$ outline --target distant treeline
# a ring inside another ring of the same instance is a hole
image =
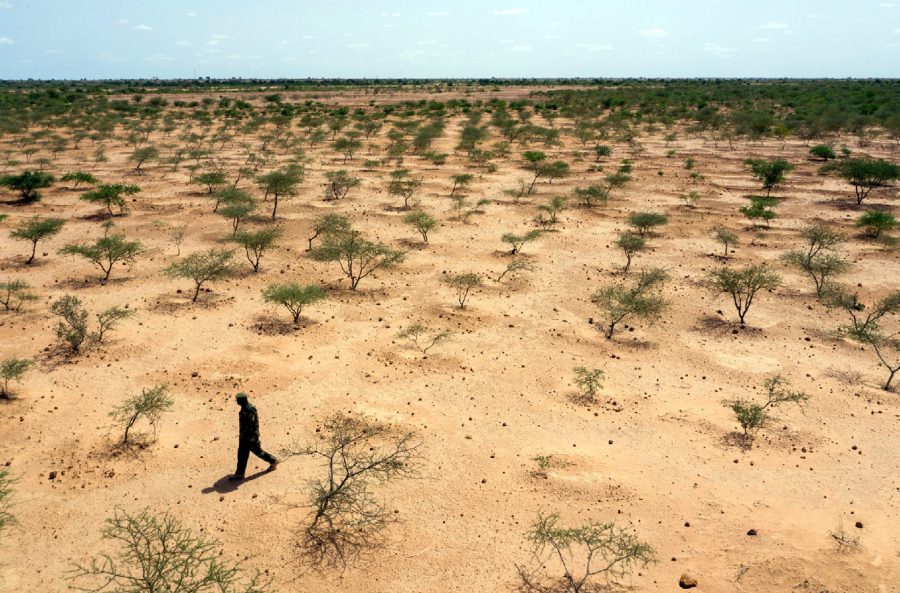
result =
[[[683,125],[697,133],[714,133],[723,138],[798,137],[809,140],[837,133],[867,134],[874,129],[900,138],[900,79],[583,79],[575,78],[549,79],[198,79],[186,80],[0,81],[0,135],[19,135],[33,126],[88,129],[106,128],[124,123],[122,119],[150,122],[164,117],[202,122],[217,119],[243,121],[280,117],[280,123],[312,112],[330,116],[348,115],[348,108],[328,103],[335,97],[332,93],[291,98],[290,92],[363,91],[368,100],[361,114],[430,118],[479,112],[497,116],[499,111],[516,111],[521,119],[530,114],[568,118],[579,123],[604,121],[619,128],[638,124]],[[511,101],[466,94],[472,91],[494,91],[510,87],[536,87]],[[422,99],[401,101],[387,95],[396,90],[421,93]],[[259,93],[257,97],[237,93]]]

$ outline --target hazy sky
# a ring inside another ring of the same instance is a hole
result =
[[[0,78],[51,78],[216,77],[624,77],[628,76],[829,77],[900,77],[900,0],[621,0],[617,2],[574,0],[492,2],[472,0],[318,0],[0,0]]]

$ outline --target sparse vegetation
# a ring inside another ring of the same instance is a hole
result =
[[[602,384],[605,374],[602,369],[579,366],[574,368],[574,381],[579,390],[579,396],[583,399],[589,402],[594,402],[598,393],[603,388]]]
[[[373,242],[364,238],[359,231],[351,230],[338,234],[326,235],[321,244],[310,251],[310,255],[314,260],[338,262],[342,271],[350,280],[352,290],[356,291],[360,281],[375,272],[382,269],[390,269],[401,263],[406,255],[401,251],[395,250],[382,243]]]
[[[80,256],[96,265],[104,273],[100,283],[108,281],[113,268],[118,262],[133,264],[138,256],[144,251],[140,242],[127,240],[124,235],[112,234],[105,232],[103,236],[98,238],[93,244],[85,244],[71,243],[64,246],[59,252],[59,254]]]
[[[626,262],[623,268],[623,274],[627,273],[630,268],[634,255],[646,247],[646,241],[643,236],[629,232],[619,233],[615,245],[622,251],[626,258]]]
[[[752,174],[761,184],[762,188],[766,190],[766,196],[769,196],[771,192],[775,187],[783,182],[787,173],[797,168],[783,159],[763,160],[765,159],[746,159],[745,164],[749,166]]]
[[[604,523],[590,522],[574,527],[563,527],[560,515],[539,513],[524,536],[532,546],[535,567],[516,566],[522,590],[529,593],[543,593],[551,591],[566,591],[570,593],[579,593],[597,590],[594,581],[599,579],[610,586],[638,569],[643,568],[656,561],[655,551],[649,544],[640,540],[631,530],[619,527],[613,522]]]
[[[360,554],[378,545],[382,539],[384,530],[393,519],[382,501],[372,492],[372,486],[377,483],[415,475],[420,442],[417,434],[362,416],[335,414],[325,419],[317,429],[311,443],[305,446],[293,446],[291,453],[311,456],[322,463],[323,475],[310,483],[309,504],[312,510],[303,532],[303,548],[313,565],[344,565]]]
[[[327,292],[322,287],[312,284],[303,286],[297,283],[270,284],[263,292],[264,301],[282,305],[291,313],[294,324],[298,324],[302,313],[303,307],[327,298]]]
[[[10,357],[0,361],[0,380],[2,380],[2,386],[0,386],[0,399],[10,399],[12,393],[10,387],[10,382],[18,382],[33,365],[32,360],[15,357]],[[2,515],[2,485],[0,485],[0,516]],[[2,516],[0,518],[0,532],[2,532]]]
[[[471,273],[450,274],[444,277],[443,281],[455,291],[460,309],[465,308],[465,304],[471,290],[483,284],[483,277],[477,273]]]
[[[450,339],[451,335],[449,331],[443,330],[433,330],[419,323],[415,323],[408,326],[399,333],[398,337],[402,339],[408,339],[422,354],[426,354],[432,348]]]
[[[200,290],[204,284],[217,281],[228,277],[234,274],[233,256],[234,252],[230,250],[213,249],[197,252],[191,254],[165,268],[164,272],[170,276],[178,278],[188,278],[193,280],[195,289],[191,302],[197,302]]]
[[[170,410],[175,401],[167,394],[167,385],[161,384],[150,388],[143,388],[141,393],[131,396],[109,413],[112,420],[123,429],[123,436],[121,442],[123,446],[128,444],[131,430],[139,420],[143,419],[147,421],[156,433],[158,423],[164,413]]]
[[[53,237],[61,231],[66,221],[59,218],[42,218],[35,216],[10,232],[10,236],[15,239],[32,242],[32,248],[30,256],[26,263],[30,265],[34,260],[36,253],[36,245],[41,241]]]
[[[115,552],[94,556],[87,564],[77,564],[69,576],[73,588],[98,593],[145,593],[160,591],[168,593],[265,593],[269,591],[266,579],[258,572],[246,578],[240,567],[226,562],[219,542],[205,534],[194,532],[169,512],[157,515],[145,509],[138,514],[116,509],[114,516],[106,521],[102,534],[102,540],[115,545]]]
[[[604,316],[606,329],[605,334],[607,339],[612,339],[616,326],[627,318],[633,317],[650,321],[657,319],[669,304],[665,298],[657,293],[668,278],[667,272],[659,268],[651,268],[641,271],[638,278],[629,285],[619,283],[601,288],[592,295],[591,302],[598,307]]]
[[[773,290],[781,285],[781,277],[767,266],[762,264],[755,264],[737,270],[726,267],[719,268],[708,273],[707,282],[710,290],[716,294],[726,294],[731,297],[739,318],[741,327],[745,325],[745,317],[757,294],[761,290]]]
[[[763,385],[767,400],[761,404],[743,399],[729,400],[722,402],[732,410],[743,431],[744,436],[748,438],[769,421],[772,409],[785,403],[794,403],[801,404],[807,400],[808,396],[802,392],[789,390],[789,381],[777,374],[766,379]]]

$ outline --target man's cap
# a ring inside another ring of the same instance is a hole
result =
[[[248,396],[246,393],[242,392],[238,392],[236,395],[236,399],[240,401],[241,400],[248,400]]]

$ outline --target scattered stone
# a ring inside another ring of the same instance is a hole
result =
[[[51,471],[50,473],[49,471],[48,478],[50,480],[55,480],[57,476],[57,472],[55,471]]]
[[[750,536],[756,536],[758,533],[756,529],[751,528],[751,529],[747,531],[747,535]]]
[[[686,572],[681,575],[679,582],[679,587],[683,589],[689,589],[697,587],[698,583],[696,579],[690,573]]]

